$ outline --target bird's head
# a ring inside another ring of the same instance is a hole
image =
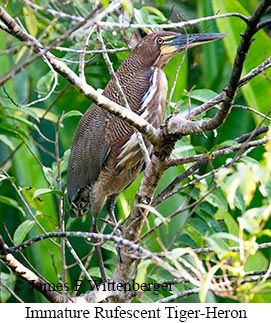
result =
[[[181,34],[173,32],[155,32],[144,37],[137,45],[135,49],[142,61],[142,63],[146,63],[147,65],[161,67],[165,66],[170,58],[181,51],[191,47],[193,47],[217,40],[225,37],[228,35],[217,33],[213,33],[185,34]]]

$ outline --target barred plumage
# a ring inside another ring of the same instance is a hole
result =
[[[113,218],[113,206],[116,196],[128,186],[136,177],[142,169],[144,162],[142,154],[137,141],[134,129],[127,123],[99,107],[93,104],[82,117],[77,129],[72,146],[68,168],[67,183],[68,194],[71,205],[71,216],[81,216],[88,213],[90,207],[92,214],[93,230],[96,231],[96,220],[107,199],[110,198],[110,211]],[[159,127],[163,119],[163,108],[165,103],[167,91],[167,80],[162,69],[167,63],[170,58],[183,49],[224,37],[220,34],[205,34],[183,35],[172,32],[158,32],[149,35],[142,39],[127,58],[121,65],[116,73],[119,83],[131,109],[139,114],[155,127]],[[126,105],[115,81],[111,80],[106,87],[103,94],[110,99],[121,105]],[[147,148],[151,154],[151,144],[145,139]],[[103,279],[105,275],[103,268],[101,268]],[[101,259],[101,254],[97,247],[97,251]]]

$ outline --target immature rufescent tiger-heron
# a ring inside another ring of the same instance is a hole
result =
[[[80,121],[74,138],[69,161],[67,179],[67,187],[68,195],[71,206],[71,217],[85,216],[91,209],[92,215],[92,231],[97,233],[97,218],[107,199],[109,198],[108,208],[109,214],[114,222],[114,207],[116,198],[125,188],[131,184],[142,169],[144,162],[142,151],[138,143],[136,134],[132,126],[96,105],[92,104]],[[141,40],[124,61],[116,72],[116,76],[131,110],[140,115],[156,128],[160,126],[163,120],[163,113],[168,87],[166,77],[162,69],[168,62],[170,58],[184,49],[210,42],[226,36],[222,34],[180,34],[172,32],[157,32],[148,35]],[[104,90],[103,95],[120,105],[125,106],[125,101],[115,81],[111,80]],[[96,245],[96,250],[99,262],[102,262],[100,246]],[[106,280],[103,265],[100,263],[102,278]],[[145,140],[146,148],[151,153],[151,145]]]

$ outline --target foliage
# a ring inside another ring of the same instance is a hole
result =
[[[254,109],[235,108],[221,128],[201,136],[187,136],[178,141],[172,154],[176,159],[199,154],[207,154],[209,158],[197,173],[193,173],[177,186],[172,194],[162,202],[150,208],[150,214],[143,228],[140,245],[153,252],[164,252],[169,262],[182,258],[182,264],[185,270],[204,273],[201,285],[194,294],[185,298],[188,302],[207,301],[223,302],[228,300],[264,302],[270,301],[270,282],[261,276],[256,282],[248,280],[246,284],[237,284],[235,290],[230,288],[232,279],[239,281],[270,269],[270,248],[261,248],[271,238],[271,145],[270,140],[249,149],[242,149],[213,158],[214,154],[220,149],[237,145],[236,139],[246,133],[270,123],[254,112],[268,113],[270,92],[270,72],[266,71],[244,86],[234,104]],[[7,245],[19,244],[28,238],[52,231],[88,231],[91,219],[76,220],[68,218],[69,208],[65,192],[67,162],[74,132],[81,115],[90,104],[87,100],[62,78],[56,76],[40,59],[27,63],[33,56],[29,49],[7,34],[0,31],[0,53],[1,79],[19,67],[21,71],[8,79],[0,89],[0,231]],[[227,83],[244,24],[237,16],[200,24],[196,27],[186,27],[186,32],[220,32],[230,34],[225,40],[190,50],[183,61],[172,98],[166,108],[167,114],[191,109],[215,96]],[[82,1],[70,2],[67,6],[57,1],[53,8],[50,1],[42,1],[43,7],[67,13],[67,17],[61,17],[51,21],[50,10],[43,11],[19,1],[7,3],[6,10],[14,17],[18,17],[29,33],[40,40],[44,45],[53,46],[54,53],[77,72],[81,49],[87,30],[83,29],[67,35],[62,44],[55,44],[59,38],[73,27],[73,17],[80,17],[92,11],[94,3]],[[217,13],[236,12],[250,16],[260,1],[254,0],[246,4],[241,1],[157,1],[155,6],[151,1],[142,2],[123,1],[123,10],[120,17],[113,13],[103,20],[109,23],[122,22],[145,24],[159,24],[183,18],[179,13],[184,13],[188,19]],[[66,282],[73,287],[76,279],[81,279],[81,270],[73,257],[72,250],[76,251],[78,258],[85,261],[91,247],[88,241],[69,239],[74,249],[63,245],[60,239],[47,239],[33,245],[15,256],[51,283]],[[104,88],[110,77],[102,55],[91,51],[101,47],[94,32],[90,39],[85,69],[87,82],[96,88]],[[122,30],[107,28],[102,29],[107,49],[121,49],[110,54],[115,71],[129,51],[122,51],[134,30],[130,27]],[[149,259],[139,262],[135,283],[173,282],[175,277]],[[244,75],[267,58],[271,36],[261,29],[258,34],[246,61]],[[194,288],[191,283],[182,279],[176,280],[171,291],[162,291],[157,296],[151,289],[134,298],[134,302],[152,302],[183,293]],[[128,215],[142,175],[118,198],[116,213],[119,221],[124,221]],[[191,168],[191,162],[167,169],[159,184],[156,194],[156,199],[179,176]],[[108,241],[102,245],[109,276],[113,273],[117,259],[115,245]],[[181,54],[171,60],[165,70],[169,83],[170,90],[173,86],[176,69],[182,58]],[[0,263],[2,283],[11,288],[16,276],[4,265]],[[29,293],[27,288],[16,295],[29,302],[46,301],[38,292]],[[215,281],[220,282],[230,289],[227,293],[222,287],[215,292],[208,292],[209,284]],[[100,277],[94,256],[87,272],[93,277]],[[16,298],[1,288],[1,302],[15,302]],[[99,220],[100,229],[107,233],[112,231],[110,227]],[[90,289],[86,281],[80,287],[79,294]],[[101,1],[105,9],[110,1]],[[205,252],[198,249],[211,247]],[[78,51],[64,50],[60,46]],[[145,28],[141,33],[148,32],[150,28]],[[212,112],[207,112],[206,117],[210,116]],[[239,248],[237,253],[232,247]],[[39,5],[40,1],[31,1]]]

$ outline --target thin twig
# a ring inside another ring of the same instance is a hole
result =
[[[81,51],[80,52],[79,68],[78,71],[79,77],[85,82],[86,82],[85,73],[84,74],[85,65],[85,61],[86,49],[89,43],[90,36],[91,36],[94,30],[94,26],[92,26],[89,31],[87,35],[85,36]]]
[[[100,21],[99,24],[100,27],[112,29],[113,28],[126,29],[124,28],[145,29],[147,28],[152,30],[171,29],[177,29],[186,27],[196,25],[203,22],[220,19],[223,19],[231,17],[237,17],[241,19],[247,23],[249,19],[245,16],[239,13],[234,12],[232,13],[219,14],[217,15],[200,18],[194,19],[188,21],[184,21],[173,23],[171,22],[167,24],[153,24],[135,23],[131,23],[127,22],[127,23],[110,22],[106,21],[107,22]]]

